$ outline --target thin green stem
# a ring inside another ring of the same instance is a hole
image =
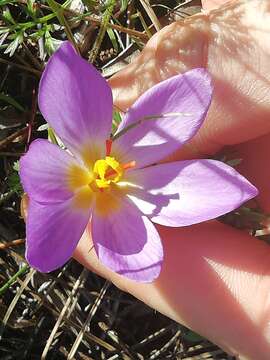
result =
[[[54,144],[58,145],[59,147],[59,144],[55,135],[54,130],[50,127],[48,127],[48,137],[50,141]]]
[[[104,13],[98,34],[94,44],[89,57],[89,61],[93,63],[94,62],[96,58],[100,48],[107,29],[111,17],[113,13],[114,7],[116,3],[116,0],[109,0],[108,6],[107,7]]]
[[[17,281],[18,277],[19,277],[25,273],[30,269],[28,265],[24,265],[21,269],[10,278],[0,289],[0,296],[4,294],[4,293],[13,283]]]
[[[79,48],[75,40],[69,25],[64,15],[64,7],[63,7],[55,1],[53,0],[46,0],[48,4],[53,11],[56,15],[58,19],[60,24],[64,27],[68,40],[71,41],[75,48],[78,54],[80,53]]]

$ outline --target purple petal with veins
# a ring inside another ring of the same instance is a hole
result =
[[[46,120],[69,149],[76,155],[80,156],[88,145],[89,151],[93,150],[91,143],[103,142],[110,136],[112,120],[112,95],[111,90],[106,81],[92,65],[77,55],[72,45],[68,42],[64,42],[63,44],[50,59],[41,78],[39,89],[39,107],[43,115]]]
[[[124,154],[121,158],[122,163],[128,162],[135,159],[137,167],[141,168],[159,161],[178,149],[191,138],[193,137],[200,127],[205,117],[211,101],[212,93],[212,87],[210,77],[208,73],[205,69],[200,68],[191,70],[181,75],[177,75],[154,86],[144,93],[131,107],[128,111],[119,128],[118,133],[124,129],[129,127],[141,120],[143,121],[129,130],[114,142],[114,146],[120,149],[124,149]]]
[[[41,204],[30,199],[26,224],[26,235],[27,241],[26,258],[31,266],[42,272],[49,272],[58,268],[70,259],[88,223],[90,215],[90,208],[86,211],[75,210],[72,205],[72,200],[69,200],[54,204]]]
[[[213,160],[191,160],[187,161],[181,161],[158,165],[130,172],[128,180],[137,186],[130,190],[128,195],[141,210],[146,215],[154,222],[163,225],[176,227],[189,225],[212,219],[229,212],[237,208],[245,202],[257,195],[257,189],[235,170],[229,166],[221,162]]]
[[[54,203],[72,198],[73,194],[67,183],[67,174],[71,166],[74,165],[79,167],[82,165],[77,162],[75,158],[57,146],[43,139],[38,139],[32,142],[28,151],[20,160],[20,176],[25,191],[33,200],[45,203],[50,202]]]
[[[150,282],[157,278],[160,272],[161,266],[163,259],[163,251],[161,241],[158,233],[151,221],[141,214],[139,209],[127,199],[122,199],[122,209],[114,212],[106,216],[100,216],[94,211],[92,219],[92,237],[96,252],[102,263],[112,270],[120,274],[124,275],[130,279],[141,282]]]

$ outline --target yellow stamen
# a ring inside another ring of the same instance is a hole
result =
[[[116,183],[121,179],[124,170],[118,161],[117,161],[112,157],[108,156],[104,159],[97,160],[94,165],[93,172],[96,177],[95,181],[98,188],[102,189],[103,188],[107,188],[109,187],[111,183]]]

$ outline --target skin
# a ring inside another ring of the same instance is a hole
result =
[[[270,137],[270,94],[269,89],[270,71],[270,44],[268,35],[270,30],[270,6],[268,0],[240,0],[221,5],[226,2],[221,0],[204,1],[205,12],[180,22],[174,23],[164,28],[151,39],[140,56],[111,80],[115,98],[115,104],[122,109],[126,109],[145,90],[161,80],[195,67],[205,66],[212,76],[215,88],[213,100],[205,123],[192,141],[182,149],[166,160],[173,160],[203,157],[214,154],[226,145],[230,152],[243,159],[238,169],[261,190],[258,200],[264,211],[270,211],[270,172],[268,164]],[[111,281],[120,288],[132,294],[154,308],[175,320],[186,325],[219,345],[226,351],[243,359],[268,360],[270,352],[270,329],[269,325],[270,313],[270,247],[245,233],[215,221],[211,221],[189,227],[177,228],[157,227],[164,244],[165,260],[160,277],[153,284],[142,284],[133,282],[110,271],[100,263],[91,247],[91,234],[87,229],[74,254],[75,258],[85,266]]]

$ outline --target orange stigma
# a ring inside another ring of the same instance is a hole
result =
[[[113,140],[109,139],[107,140],[106,141],[106,156],[110,156],[112,147],[112,141]]]

